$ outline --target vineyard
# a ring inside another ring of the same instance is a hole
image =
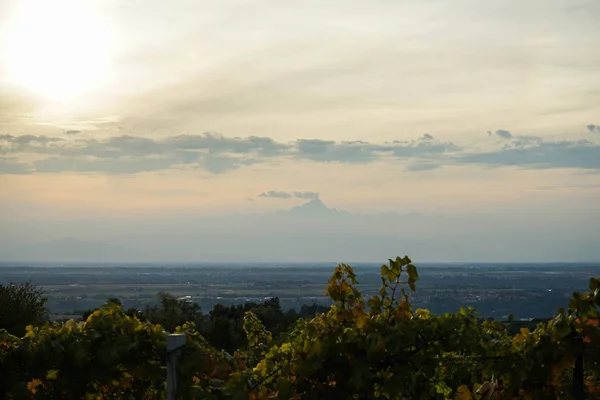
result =
[[[187,333],[187,344],[183,347],[179,368],[180,387],[177,397],[183,399],[531,399],[600,399],[600,332],[598,325],[600,298],[600,279],[590,279],[589,291],[575,294],[553,318],[532,330],[524,329],[512,336],[500,322],[478,319],[475,309],[463,309],[453,314],[434,315],[427,310],[412,308],[411,298],[419,278],[416,268],[408,257],[394,259],[381,267],[381,290],[372,298],[363,298],[353,268],[342,263],[334,270],[325,292],[335,303],[327,312],[298,320],[285,335],[273,335],[255,313],[247,312],[242,320],[247,343],[235,351],[228,352],[214,347],[202,336],[192,321],[172,329],[174,333]],[[28,327],[21,338],[0,329],[0,397],[12,399],[166,399],[166,329],[127,313],[117,304],[109,303],[80,322],[72,321]]]

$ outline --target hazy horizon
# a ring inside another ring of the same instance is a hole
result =
[[[421,261],[600,260],[600,61],[600,2],[567,0],[435,1],[376,2],[327,0],[290,3],[188,0],[172,3],[155,1],[0,0],[0,226],[0,257],[72,257],[181,260],[190,259],[291,259],[384,260],[400,252]],[[310,224],[299,217],[286,221],[272,214],[317,199],[349,214],[333,217],[311,212]]]
[[[158,218],[85,219],[68,225],[63,221],[56,222],[72,234],[60,236],[54,229],[57,225],[47,224],[25,225],[20,227],[21,234],[28,235],[29,244],[19,247],[18,240],[5,239],[0,247],[0,260],[25,261],[188,262],[318,262],[326,260],[369,262],[405,254],[421,262],[594,262],[600,260],[600,253],[594,233],[597,226],[590,222],[585,214],[571,215],[572,221],[578,224],[581,234],[587,233],[587,240],[572,240],[570,231],[561,231],[561,219],[549,218],[542,213],[499,218],[493,214],[480,214],[362,213],[353,213],[328,207],[321,199],[313,199],[300,206],[285,210],[253,214],[234,214],[223,216],[193,216]]]

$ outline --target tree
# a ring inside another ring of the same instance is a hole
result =
[[[168,293],[160,292],[158,295],[158,304],[147,309],[144,314],[147,319],[153,323],[162,325],[167,331],[171,332],[178,326],[190,321],[195,321],[200,312],[200,306],[196,303],[184,300],[180,300]]]
[[[25,334],[25,328],[29,325],[37,325],[43,323],[47,318],[47,310],[45,306],[47,299],[43,294],[42,289],[28,282],[21,284],[0,285],[0,329],[5,329],[10,333],[17,336],[21,336]]]
[[[111,297],[105,302],[108,304],[113,304],[121,306],[123,306],[123,305],[120,299],[115,297]]]

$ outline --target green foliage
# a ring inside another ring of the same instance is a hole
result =
[[[273,298],[259,304],[251,302],[240,305],[236,305],[226,306],[217,304],[206,317],[199,318],[197,321],[198,330],[207,340],[212,345],[231,353],[237,350],[244,349],[248,344],[244,328],[244,320],[246,313],[252,312],[271,333],[273,337],[280,340],[284,340],[285,334],[298,318],[298,314],[294,312],[283,313],[278,298]]]
[[[588,292],[574,294],[566,309],[560,310],[555,317],[530,329],[523,327],[514,334],[509,333],[501,322],[478,319],[474,309],[462,309],[459,313],[435,315],[427,310],[413,308],[410,300],[419,276],[409,257],[398,258],[381,267],[381,289],[377,295],[365,300],[359,289],[356,275],[350,266],[341,263],[334,271],[326,291],[335,304],[323,314],[316,313],[305,319],[294,317],[295,323],[283,328],[285,318],[276,299],[250,309],[243,306],[216,307],[206,319],[198,319],[201,326],[191,320],[173,328],[174,332],[186,332],[188,339],[181,358],[181,398],[190,399],[519,399],[571,399],[578,389],[573,385],[579,373],[588,399],[600,398],[600,334],[598,323],[600,279],[591,279]],[[66,399],[117,398],[153,399],[165,397],[165,328],[128,314],[114,300],[82,321],[27,328],[25,336],[17,337],[0,330],[0,395],[10,398],[62,398]],[[164,325],[172,325],[186,318],[180,304],[165,296],[154,318],[163,318]],[[223,335],[226,346],[239,345],[232,351],[215,348],[205,335]],[[273,329],[286,330],[286,334],[275,334]],[[199,318],[195,309],[188,316]]]
[[[531,332],[525,328],[515,336],[509,335],[501,323],[477,319],[474,309],[464,309],[455,314],[433,315],[428,310],[412,310],[410,294],[415,291],[418,274],[410,258],[396,258],[381,267],[382,286],[379,294],[365,302],[357,288],[356,276],[350,266],[341,264],[333,273],[326,291],[336,303],[327,314],[317,316],[308,322],[285,343],[272,347],[256,365],[246,391],[249,398],[269,398],[327,399],[346,398],[369,399],[427,399],[474,398],[521,399],[571,398],[573,367],[577,355],[585,351],[587,394],[592,395],[596,389],[599,339],[597,325],[598,293],[597,279],[590,283],[591,293],[575,294],[569,309]]]
[[[169,293],[162,292],[158,294],[158,304],[145,310],[144,315],[145,318],[154,323],[159,324],[170,332],[174,331],[176,327],[181,325],[188,321],[195,321],[197,316],[200,311],[200,306],[196,303],[178,299]]]
[[[42,290],[28,282],[20,285],[14,284],[4,285],[0,285],[0,329],[6,329],[8,332],[18,336],[24,335],[26,326],[40,324],[46,319],[47,313],[45,306],[47,299],[43,294]]]

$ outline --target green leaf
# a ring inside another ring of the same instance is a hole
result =
[[[419,275],[418,275],[416,267],[412,264],[408,264],[407,269],[408,274],[411,279],[415,280],[415,281],[419,279]]]
[[[47,372],[46,378],[50,380],[56,380],[58,377],[59,370],[53,369]]]
[[[409,279],[408,284],[411,290],[411,291],[415,292],[416,290],[416,288],[415,283],[413,279]]]

